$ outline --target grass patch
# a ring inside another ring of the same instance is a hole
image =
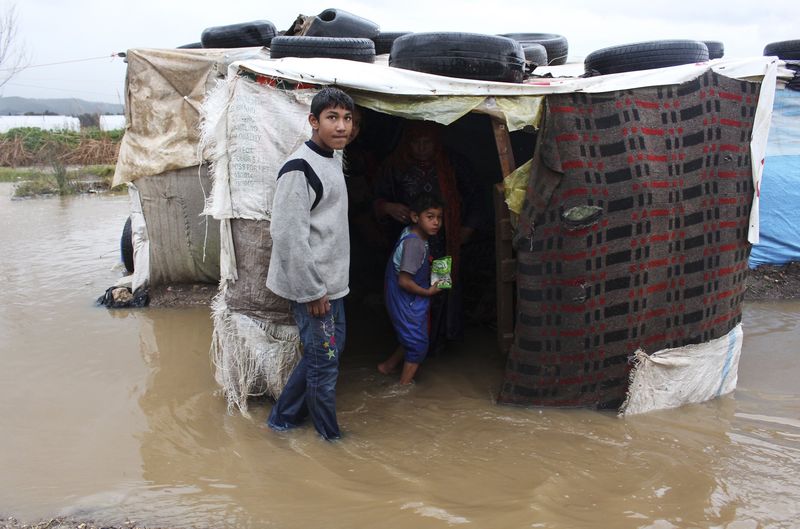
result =
[[[59,194],[59,187],[54,178],[47,176],[46,177],[22,182],[16,185],[14,189],[14,197],[30,197],[44,195],[52,195]]]
[[[46,173],[38,169],[26,168],[18,168],[0,167],[0,182],[17,182],[42,178],[47,176]]]
[[[17,183],[14,189],[14,197],[30,197],[40,195],[59,195],[63,196],[81,193],[109,191],[113,193],[123,193],[128,190],[124,184],[111,188],[115,165],[101,165],[85,166],[69,169],[56,161],[46,168],[24,169],[0,168],[0,181]]]
[[[81,170],[85,173],[101,178],[113,178],[115,170],[115,165],[106,164],[104,165],[92,165],[84,166]]]
[[[102,188],[107,189],[114,193],[127,192],[127,187],[124,183],[112,188],[112,184],[116,166],[107,164],[105,165],[95,165],[85,166],[79,169],[78,172],[82,178],[86,178],[87,176],[94,177],[97,181],[102,183]]]
[[[67,168],[60,162],[56,160],[52,161],[54,176],[59,190],[59,194],[62,195],[71,194],[71,188],[70,183],[68,179]]]

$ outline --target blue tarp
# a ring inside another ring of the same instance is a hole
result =
[[[750,269],[763,264],[783,264],[794,261],[800,261],[800,91],[785,89],[776,92],[767,147],[767,152],[760,190],[760,243],[753,246],[749,261]]]

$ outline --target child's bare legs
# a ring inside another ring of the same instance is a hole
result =
[[[419,363],[414,363],[406,361],[403,366],[400,381],[400,385],[405,385],[409,384],[413,382],[413,378],[419,366]]]
[[[383,362],[377,365],[378,371],[385,375],[392,373],[397,367],[399,363],[403,360],[404,355],[404,351],[402,347],[398,346],[394,352]]]

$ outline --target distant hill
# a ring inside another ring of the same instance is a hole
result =
[[[16,97],[0,97],[0,115],[22,115],[28,112],[40,114],[46,112],[62,115],[75,116],[82,114],[122,114],[124,110],[123,105],[108,103],[87,101],[73,98],[53,99],[40,99]]]

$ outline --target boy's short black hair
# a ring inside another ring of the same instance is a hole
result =
[[[311,112],[318,120],[323,110],[329,108],[341,107],[352,112],[354,108],[354,103],[351,97],[341,90],[333,87],[325,87],[314,96],[311,103]]]
[[[418,215],[421,214],[428,209],[444,209],[444,204],[441,198],[432,193],[426,192],[422,192],[413,198],[410,205],[410,210]]]

